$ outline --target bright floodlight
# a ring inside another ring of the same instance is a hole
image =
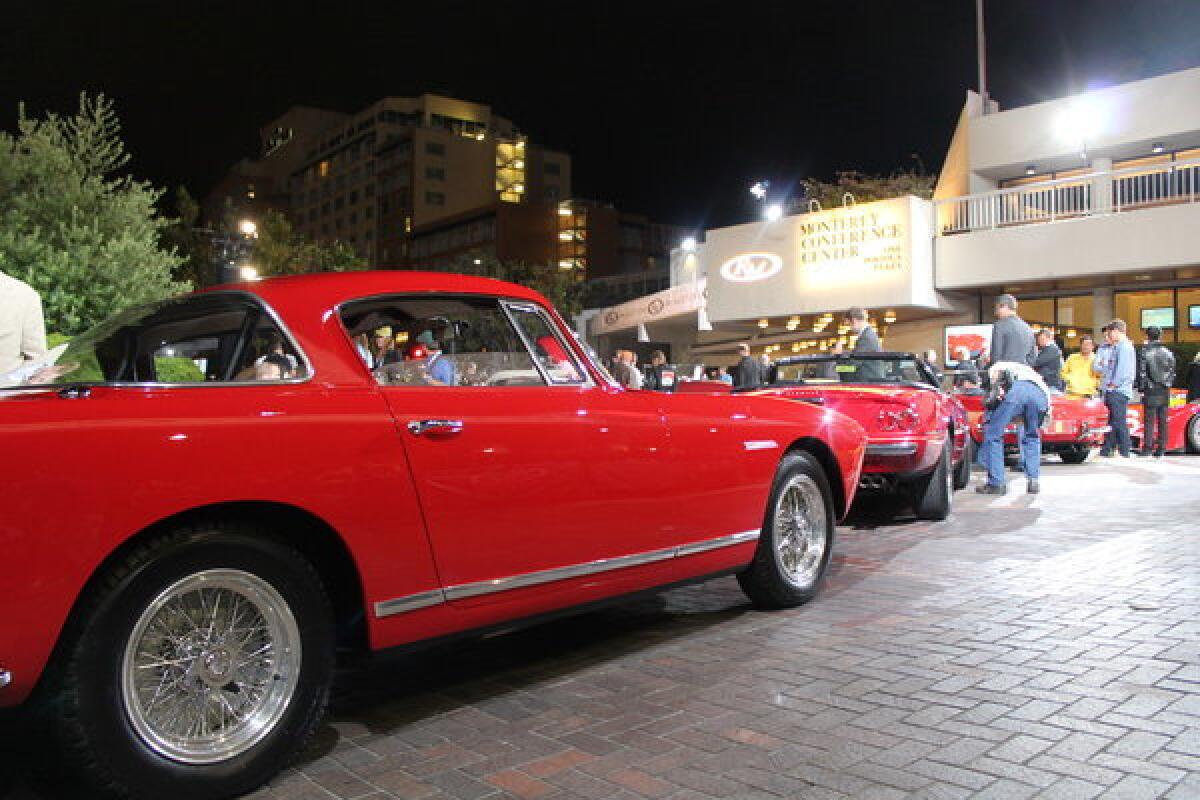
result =
[[[239,231],[246,236],[251,236],[255,235],[257,231],[257,227],[255,222],[246,218],[239,223]]]
[[[769,181],[759,181],[752,185],[749,191],[757,200],[763,200],[767,193],[767,189],[769,185]]]
[[[259,279],[259,274],[257,269],[252,266],[242,266],[239,271],[241,279],[245,281],[253,281]]]
[[[1101,100],[1094,95],[1081,95],[1073,100],[1057,121],[1057,134],[1064,143],[1081,146],[1089,140],[1094,140],[1097,135],[1103,132],[1106,124],[1107,111]]]
[[[690,236],[683,239],[681,243],[681,249],[685,252],[695,252],[697,245],[697,240],[693,237]]]
[[[783,216],[783,209],[781,205],[777,204],[772,204],[765,209],[764,216],[767,221],[775,221],[779,219]]]

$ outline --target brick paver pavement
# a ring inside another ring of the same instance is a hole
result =
[[[1161,462],[1103,460],[1075,467],[1047,463],[1041,496],[1026,495],[1021,477],[1001,499],[960,492],[952,519],[943,523],[893,522],[880,506],[861,511],[840,531],[830,578],[818,600],[797,610],[765,614],[748,608],[732,577],[472,644],[457,644],[340,677],[332,716],[299,764],[250,797],[260,800],[444,798],[672,798],[1200,798],[1200,458],[1170,457]],[[19,779],[9,798],[33,800],[39,797]]]

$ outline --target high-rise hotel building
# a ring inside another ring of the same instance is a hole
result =
[[[512,121],[492,113],[489,106],[426,93],[416,98],[387,97],[352,115],[297,105],[260,129],[262,156],[236,164],[207,198],[204,209],[210,220],[218,219],[230,206],[236,212],[256,213],[270,207],[286,211],[299,232],[315,240],[339,240],[353,246],[373,265],[411,263],[414,238],[447,222],[471,217],[472,221],[447,241],[445,251],[470,247],[505,258],[530,254],[495,252],[504,237],[496,227],[540,209],[545,217],[547,252],[555,249],[557,203],[571,196],[571,157],[533,143]]]

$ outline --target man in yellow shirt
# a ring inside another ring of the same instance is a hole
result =
[[[1064,364],[1061,375],[1066,387],[1067,394],[1075,396],[1088,397],[1095,397],[1099,390],[1099,379],[1093,370],[1093,363],[1095,356],[1095,346],[1093,338],[1089,335],[1084,335],[1080,340],[1080,352],[1073,354],[1067,358]]]

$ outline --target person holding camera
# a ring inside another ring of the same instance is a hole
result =
[[[1017,418],[1021,423],[1020,451],[1023,455],[1022,464],[1027,480],[1027,492],[1033,494],[1040,492],[1041,423],[1049,408],[1050,392],[1040,374],[1025,362],[1001,361],[994,364],[988,369],[992,387],[985,403],[988,413],[983,432],[983,440],[979,453],[979,460],[987,469],[987,481],[975,488],[980,494],[1001,495],[1006,493],[1003,440],[1008,423]]]
[[[1141,391],[1144,411],[1142,446],[1141,455],[1147,457],[1152,456],[1159,458],[1163,457],[1168,434],[1168,410],[1170,398],[1170,389],[1175,379],[1175,355],[1161,342],[1162,330],[1157,326],[1150,326],[1145,331],[1147,342],[1143,347],[1139,364],[1138,387]]]

